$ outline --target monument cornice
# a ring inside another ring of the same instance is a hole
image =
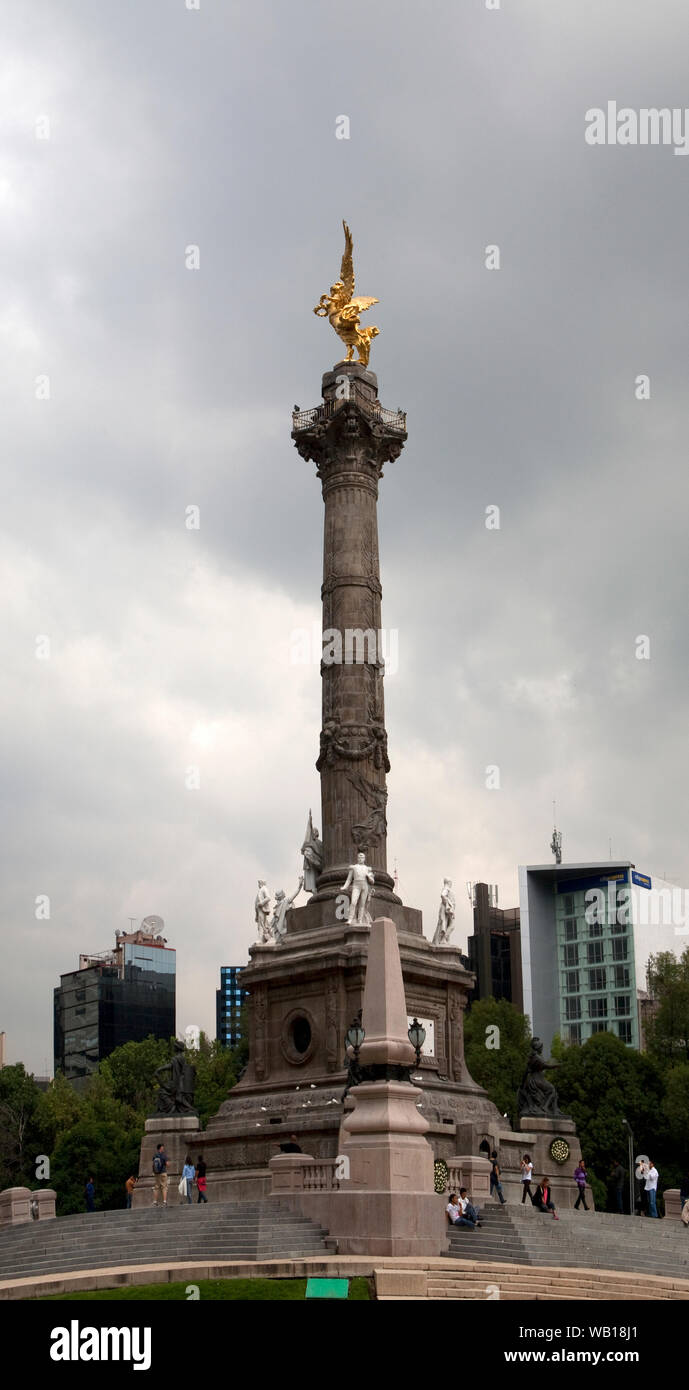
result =
[[[297,933],[282,946],[255,946],[250,949],[251,962],[244,972],[243,987],[249,990],[268,981],[276,982],[275,965],[280,964],[283,970],[289,969],[289,978],[298,973],[301,980],[317,977],[334,969],[354,970],[365,967],[368,951],[369,928],[361,927],[353,934],[350,929],[344,936],[343,929],[347,924],[330,928],[321,928]],[[472,987],[475,977],[462,965],[459,951],[454,948],[432,946],[425,940],[398,931],[400,950],[406,976],[424,982],[430,980],[464,992]]]

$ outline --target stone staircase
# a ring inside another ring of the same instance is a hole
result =
[[[565,1209],[559,1211],[560,1221],[543,1215],[530,1206],[511,1203],[504,1207],[488,1203],[482,1210],[483,1227],[473,1231],[467,1228],[448,1229],[448,1255],[455,1259],[482,1260],[518,1265],[560,1267],[583,1270],[621,1271],[689,1280],[689,1230],[680,1222]]]
[[[325,1238],[328,1233],[311,1220],[299,1216],[275,1199],[268,1203],[223,1203],[97,1212],[0,1228],[0,1281],[48,1274],[142,1264],[169,1263],[188,1260],[219,1261],[252,1261],[300,1257],[327,1253]]]
[[[443,1269],[440,1261],[435,1261],[422,1268],[397,1268],[390,1266],[375,1269],[376,1297],[378,1301],[410,1301],[447,1299],[471,1301],[650,1301],[689,1300],[689,1281],[599,1270],[574,1270],[567,1268],[529,1267],[469,1260],[462,1260]]]

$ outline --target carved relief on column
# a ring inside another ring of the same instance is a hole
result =
[[[338,997],[339,989],[337,976],[333,974],[328,977],[326,988],[326,1057],[327,1070],[332,1073],[340,1068],[340,1050],[338,1037]]]
[[[450,1060],[451,1078],[455,1081],[462,1081],[464,1074],[464,1036],[463,1029],[464,1017],[463,998],[460,990],[450,989],[448,1003],[448,1055]]]
[[[266,1057],[267,1047],[266,1027],[267,1021],[267,1002],[265,986],[258,986],[253,993],[254,1047],[253,1052],[254,1070],[257,1081],[265,1079],[267,1067]]]

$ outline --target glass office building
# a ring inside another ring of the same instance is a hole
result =
[[[241,987],[240,976],[244,967],[221,966],[221,987],[216,992],[216,1036],[223,1046],[235,1047],[241,1039],[240,1016],[241,1010],[247,991]]]
[[[583,1043],[597,1032],[608,1031],[636,1050],[643,1046],[641,1011],[645,995],[648,958],[652,952],[670,951],[679,956],[686,944],[687,930],[683,925],[684,896],[676,886],[637,871],[632,861],[606,861],[587,864],[520,866],[520,912],[524,1009],[531,1020],[533,1030],[548,1050],[556,1032],[566,1042]]]
[[[639,1037],[633,927],[631,911],[625,910],[628,870],[621,870],[611,879],[600,874],[558,883],[555,904],[558,960],[560,980],[559,1003],[559,1033],[563,1040],[580,1044],[596,1032],[607,1031],[617,1034],[625,1044],[639,1048]]]
[[[81,955],[79,970],[61,976],[60,986],[54,990],[54,1065],[79,1088],[96,1069],[99,1061],[127,1041],[140,1041],[149,1036],[168,1039],[176,1033],[176,953],[159,938],[139,932],[117,935],[115,950],[97,955]]]

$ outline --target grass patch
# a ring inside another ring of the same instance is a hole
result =
[[[201,1301],[305,1301],[306,1279],[257,1279],[202,1280],[196,1282]],[[124,1286],[112,1289],[78,1292],[47,1296],[36,1301],[188,1301],[187,1289],[193,1281],[135,1286]],[[365,1278],[358,1277],[350,1280],[348,1300],[370,1301],[369,1281]]]

